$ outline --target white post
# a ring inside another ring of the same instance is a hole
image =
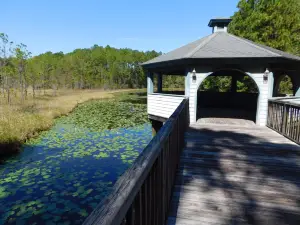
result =
[[[149,72],[147,72],[147,94],[152,94],[154,90],[153,87],[153,73]]]
[[[274,81],[274,77],[272,72],[269,72],[268,77],[268,98],[272,98],[273,96]]]
[[[190,72],[186,72],[185,77],[185,96],[188,97],[190,96],[190,79],[191,77]]]
[[[299,74],[290,74],[293,76],[290,76],[292,80],[293,88],[293,92],[294,96],[300,97],[300,79],[297,75]]]

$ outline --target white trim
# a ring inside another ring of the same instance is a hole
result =
[[[154,95],[165,96],[178,97],[185,97],[185,95],[179,95],[171,94],[157,93],[152,93],[147,95]]]

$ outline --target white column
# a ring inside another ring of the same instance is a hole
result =
[[[147,72],[147,94],[152,94],[154,90],[153,87],[153,73],[149,72]]]
[[[185,96],[188,97],[190,96],[190,82],[191,74],[190,72],[186,72],[185,77]]]
[[[270,94],[269,90],[269,80],[268,78],[268,82],[264,82],[264,73],[247,73],[255,82],[257,84],[259,91],[259,95],[257,105],[256,120],[256,124],[261,126],[265,126],[267,121],[268,100]],[[270,81],[271,84],[273,82],[271,81]]]
[[[294,96],[295,95],[296,97],[300,97],[300,88],[298,87],[294,89],[296,89]]]
[[[274,80],[274,76],[272,72],[270,72],[268,76],[268,98],[272,98],[273,96]]]
[[[192,73],[190,73],[190,92],[189,103],[190,119],[190,123],[195,123],[197,119],[197,95],[198,89],[200,85],[205,78],[211,74],[211,72],[207,72],[209,73],[196,73],[196,80],[194,81],[193,82]]]
[[[300,97],[300,79],[298,75],[300,74],[300,70],[299,73],[290,73],[289,71],[288,75],[291,77],[293,86],[293,92],[294,92],[293,94],[298,97]]]

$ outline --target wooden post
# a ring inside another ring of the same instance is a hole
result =
[[[152,135],[155,136],[159,131],[163,125],[163,122],[151,119],[150,122],[151,120],[152,128]]]
[[[291,108],[287,105],[285,104],[283,105],[284,109],[283,116],[282,121],[283,119],[282,126],[282,133],[284,134],[288,134],[286,133],[288,120],[289,112],[289,108]]]
[[[231,91],[232,93],[236,93],[237,91],[237,77],[236,76],[232,76],[231,85]]]
[[[162,93],[162,74],[161,73],[157,73],[157,91],[158,93]]]
[[[187,71],[185,75],[185,96],[188,97],[190,96],[190,81],[191,77],[190,72]]]

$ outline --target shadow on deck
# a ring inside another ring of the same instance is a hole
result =
[[[235,224],[300,224],[300,147],[277,133],[265,127],[261,127],[251,124],[236,125],[198,123],[191,126],[185,136],[185,148],[181,156],[181,160],[175,183],[168,221],[168,225],[222,224],[226,225]]]

